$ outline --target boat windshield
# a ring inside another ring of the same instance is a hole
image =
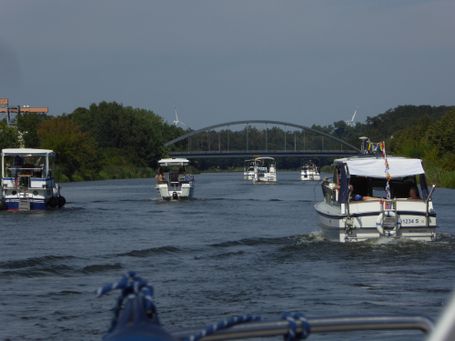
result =
[[[183,182],[192,180],[191,171],[191,166],[175,165],[171,165],[167,166],[160,166],[157,172],[158,174],[162,174],[162,179],[159,181],[170,182]]]
[[[427,197],[428,193],[425,177],[422,173],[421,175],[408,176],[400,178],[394,178],[389,181],[391,197],[399,199],[423,199]],[[385,179],[356,176],[351,176],[349,180],[349,184],[352,198],[357,198],[358,200],[372,198],[386,198],[386,181]]]
[[[51,169],[48,169],[46,163],[46,157],[37,155],[26,156],[22,155],[5,155],[4,158],[4,163],[3,176],[8,177],[29,176],[35,178],[46,178],[50,175]]]

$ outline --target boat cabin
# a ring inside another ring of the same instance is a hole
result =
[[[395,157],[389,157],[387,160],[389,166],[388,173],[390,175],[389,186],[387,190],[387,177],[385,169],[385,160],[381,158],[369,157],[359,157],[357,158],[351,158],[335,160],[335,167],[332,181],[326,180],[323,185],[323,191],[326,201],[339,204],[346,203],[350,201],[362,201],[388,199],[425,200],[429,196],[424,170],[420,159],[414,159]]]
[[[159,167],[157,171],[157,176],[156,178],[158,183],[174,183],[189,182],[193,180],[193,177],[189,173],[189,168],[190,161],[186,159],[182,158],[168,158],[159,160]]]
[[[43,180],[52,178],[52,170],[54,162],[55,153],[51,150],[41,149],[11,148],[11,149],[2,149],[1,162],[2,182],[4,188],[20,186],[28,188],[31,187],[38,187],[33,183],[42,183]]]

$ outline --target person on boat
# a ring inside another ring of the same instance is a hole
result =
[[[409,199],[415,200],[419,200],[420,199],[417,188],[415,187],[411,187],[409,191]]]
[[[156,173],[155,179],[157,183],[161,183],[165,182],[165,179],[163,170],[160,166],[158,169],[157,175]]]

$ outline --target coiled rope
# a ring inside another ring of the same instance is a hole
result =
[[[118,323],[120,313],[125,307],[124,300],[139,299],[149,322],[156,325],[160,326],[156,307],[153,302],[153,297],[154,291],[152,286],[134,272],[131,271],[121,277],[119,281],[105,285],[97,290],[97,297],[103,296],[115,290],[122,290],[118,298],[115,306],[113,310],[114,314],[108,333],[112,332]],[[198,341],[205,337],[213,334],[220,330],[227,329],[236,325],[251,322],[263,320],[260,316],[247,314],[248,315],[233,316],[213,324],[209,325],[203,329],[191,335],[185,336],[184,341]],[[282,314],[282,319],[287,321],[289,326],[289,330],[284,336],[284,341],[295,341],[306,338],[310,333],[311,330],[310,325],[302,313],[294,312],[286,312]],[[301,331],[297,332],[300,326]]]
[[[119,281],[100,287],[97,291],[97,298],[106,295],[112,291],[117,290],[121,290],[121,293],[118,298],[115,306],[113,309],[114,315],[109,332],[113,330],[117,324],[120,311],[122,309],[125,298],[133,298],[140,294],[143,299],[144,308],[146,313],[155,323],[159,324],[156,307],[153,302],[153,297],[154,291],[152,286],[146,281],[137,275],[136,272],[131,271],[124,275],[123,275]]]

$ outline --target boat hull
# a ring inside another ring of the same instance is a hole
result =
[[[253,183],[258,184],[268,184],[275,183],[277,182],[277,178],[276,173],[264,173],[260,174],[255,174],[253,178]]]
[[[244,172],[244,179],[247,180],[253,180],[254,178],[254,172],[252,171],[248,171],[250,172]]]
[[[158,184],[156,187],[162,199],[167,201],[178,200],[187,200],[192,198],[194,193],[194,187],[192,183],[184,183],[182,184],[169,185],[167,184]]]
[[[419,203],[409,203],[397,204],[396,219],[400,222],[390,229],[383,230],[379,224],[384,218],[384,212],[378,208],[376,210],[372,209],[375,206],[380,207],[379,201],[376,203],[369,203],[363,207],[361,206],[365,203],[351,205],[351,209],[349,217],[342,205],[336,206],[322,202],[315,205],[316,212],[318,213],[321,230],[325,238],[332,241],[345,242],[350,242],[363,241],[385,237],[390,238],[397,238],[421,241],[433,241],[436,237],[437,221],[434,213],[426,215],[423,202]]]
[[[301,174],[300,179],[303,181],[319,181],[321,179],[320,174],[316,174],[312,173],[314,174]]]

